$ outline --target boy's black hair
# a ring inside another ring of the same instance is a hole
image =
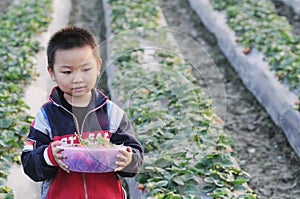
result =
[[[91,47],[93,50],[96,57],[100,57],[99,47],[96,39],[93,34],[89,30],[82,28],[81,28],[74,26],[70,26],[63,28],[56,32],[49,40],[47,50],[48,65],[53,71],[53,67],[55,59],[55,55],[56,51],[61,49],[64,50],[83,47],[87,45]]]

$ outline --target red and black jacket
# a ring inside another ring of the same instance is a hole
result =
[[[29,177],[35,181],[43,181],[42,186],[42,198],[52,199],[50,198],[61,199],[69,198],[76,199],[81,199],[86,198],[91,199],[95,198],[100,199],[123,199],[124,195],[118,175],[125,177],[134,177],[143,163],[143,148],[134,135],[133,129],[124,111],[111,101],[99,90],[93,89],[93,97],[88,109],[88,111],[83,121],[81,129],[79,129],[78,121],[72,112],[62,105],[58,87],[54,87],[51,92],[48,102],[42,106],[36,115],[35,119],[31,125],[29,134],[21,156],[22,163],[24,171]],[[69,143],[79,141],[74,139],[75,131],[83,136],[95,136],[100,135],[109,139],[112,144],[121,144],[132,147],[133,154],[132,163],[121,171],[106,173],[86,173],[72,172],[68,173],[57,167],[51,151],[51,142],[59,140]]]

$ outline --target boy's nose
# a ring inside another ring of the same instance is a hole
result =
[[[73,80],[73,83],[80,83],[84,80],[83,79],[81,75],[80,72],[76,72],[78,73],[75,73]]]

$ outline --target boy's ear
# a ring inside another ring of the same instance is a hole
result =
[[[49,66],[48,65],[47,69],[50,76],[53,82],[56,82],[56,80],[53,69]]]
[[[100,73],[102,65],[102,60],[103,59],[99,58],[98,63],[98,75],[100,75]]]

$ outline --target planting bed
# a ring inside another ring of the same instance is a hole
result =
[[[182,2],[179,7],[179,2],[177,2],[162,5],[169,14],[169,20],[172,27],[181,30],[189,30],[184,32],[192,36],[197,40],[207,46],[208,51],[213,57],[221,71],[224,71],[224,81],[226,84],[227,102],[228,102],[226,132],[231,133],[236,140],[235,144],[238,149],[238,156],[241,158],[240,165],[252,174],[253,178],[249,184],[255,190],[261,198],[295,198],[299,197],[299,181],[297,177],[299,174],[299,170],[295,165],[299,165],[299,158],[293,152],[282,131],[277,128],[270,120],[265,111],[258,105],[256,100],[245,89],[241,84],[240,80],[236,80],[237,76],[234,72],[230,72],[230,64],[222,59],[219,52],[215,52],[213,46],[217,45],[216,41],[210,33],[203,31],[205,27],[200,21],[198,16],[194,11],[190,9],[188,4]],[[187,22],[193,20],[193,25]],[[178,19],[179,12],[182,17]]]
[[[249,16],[253,17],[244,23],[245,16],[240,17],[238,9],[247,9],[243,4],[239,4],[242,8],[237,6],[237,8],[229,10],[227,14],[231,16],[229,26],[226,23],[226,17],[223,13],[213,10],[212,6],[209,1],[190,0],[191,4],[210,31],[212,31],[216,36],[220,47],[242,79],[244,83],[268,112],[276,124],[282,128],[294,150],[300,155],[300,143],[297,141],[300,140],[300,122],[299,101],[299,69],[299,60],[297,57],[300,45],[296,43],[298,38],[294,38],[289,31],[290,27],[285,19],[277,17],[275,14],[271,14],[266,17],[268,13],[256,11],[260,14],[266,14],[260,18],[266,20],[257,24],[258,28],[261,32],[256,31],[248,25],[254,21],[256,16],[250,12]],[[272,18],[278,26],[274,26],[272,22],[267,22]],[[273,41],[266,42],[266,38],[271,38]],[[231,26],[237,33],[232,32]],[[262,5],[267,6],[264,1]],[[215,7],[222,5],[215,4]],[[265,25],[270,23],[272,26]],[[252,5],[253,7],[260,5]],[[247,47],[251,47],[246,51]],[[288,31],[281,34],[284,31]]]
[[[249,179],[248,173],[239,169],[234,160],[235,156],[231,149],[231,139],[222,133],[222,121],[214,112],[211,101],[206,93],[196,84],[196,80],[192,75],[192,65],[199,65],[199,60],[193,55],[184,54],[188,49],[182,49],[169,35],[178,33],[161,27],[165,25],[157,1],[146,2],[140,1],[132,5],[124,1],[113,0],[105,2],[106,22],[108,29],[108,50],[109,58],[106,63],[108,78],[108,82],[112,97],[120,105],[127,110],[138,136],[145,148],[146,153],[144,167],[137,179],[140,183],[144,183],[149,189],[148,195],[157,198],[200,198],[220,197],[247,198],[255,198],[250,188],[245,184]],[[194,41],[179,33],[183,40],[190,41],[191,47]],[[210,67],[211,72],[214,68],[208,56],[206,62]],[[203,75],[204,82],[208,84],[211,76]],[[200,50],[199,44],[194,50],[205,56],[205,52]],[[215,87],[208,86],[213,98],[214,97]],[[200,185],[201,194],[196,188]],[[221,89],[216,92],[220,95]],[[132,198],[138,198],[135,194]]]
[[[0,7],[6,11],[0,14],[0,68],[1,72],[0,79],[0,127],[1,131],[0,138],[0,158],[0,198],[9,198],[13,197],[13,193],[10,187],[5,185],[5,178],[7,178],[8,170],[12,164],[12,162],[16,162],[20,163],[20,150],[23,145],[24,137],[27,133],[31,119],[27,112],[28,107],[22,99],[24,96],[24,89],[36,75],[33,68],[35,55],[40,49],[41,45],[36,39],[37,35],[46,29],[51,18],[48,12],[51,8],[49,0],[41,1],[14,1],[12,2],[2,1]]]

